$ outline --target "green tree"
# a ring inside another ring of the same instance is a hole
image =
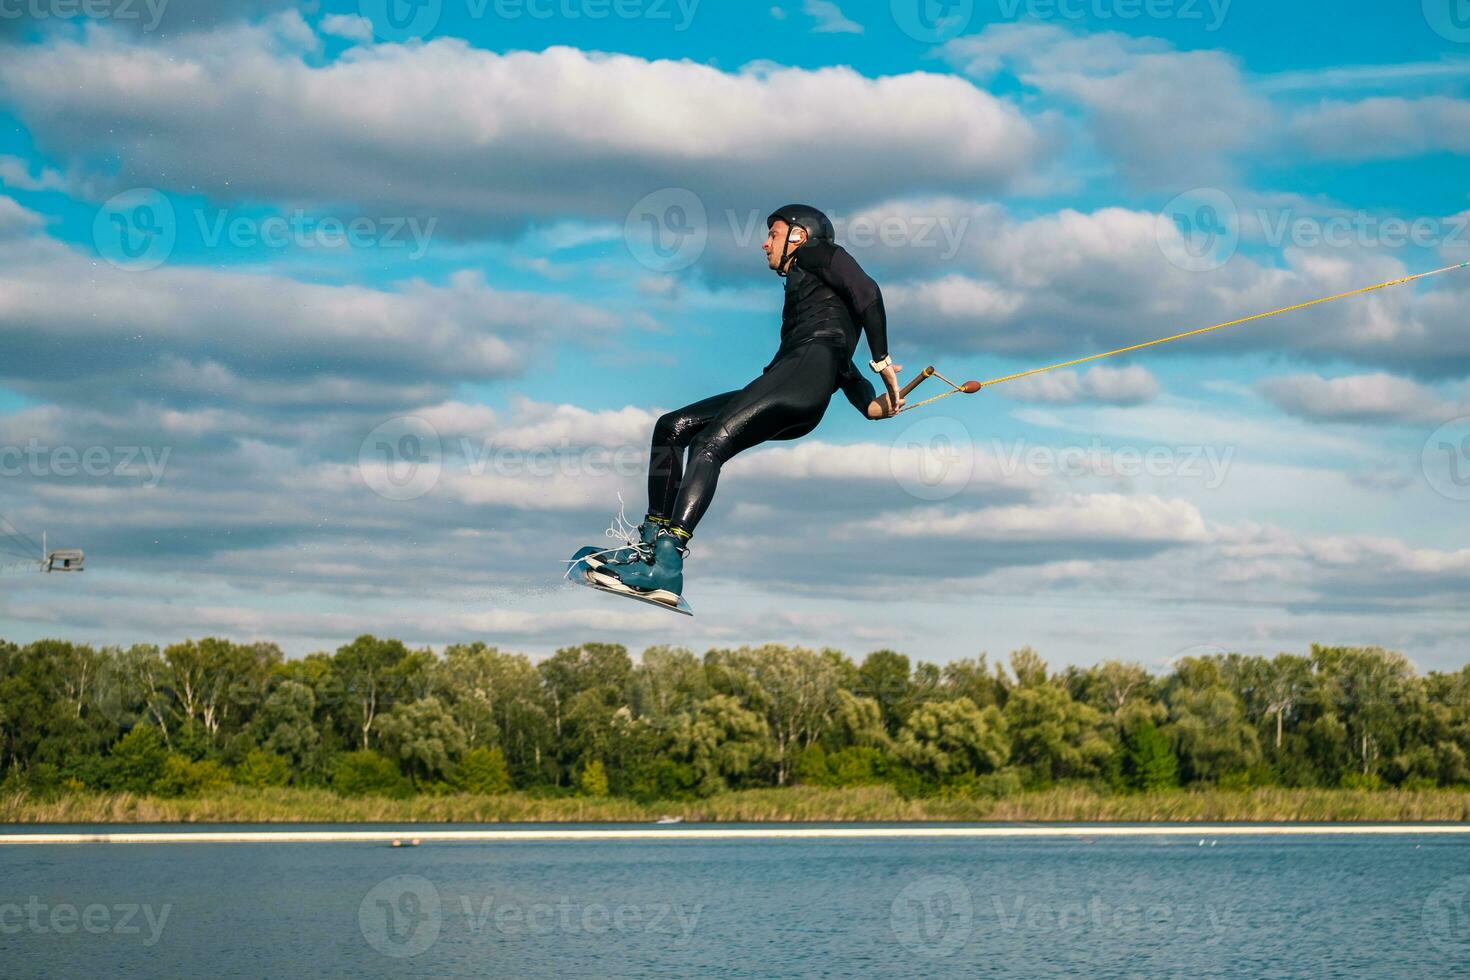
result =
[[[1217,660],[1204,658],[1185,658],[1177,665],[1166,696],[1171,718],[1169,729],[1185,781],[1216,782],[1228,775],[1248,771],[1260,762],[1258,731],[1246,720],[1240,700],[1226,686]]]
[[[498,795],[508,792],[512,786],[504,756],[500,749],[489,749],[482,746],[473,748],[466,752],[456,771],[455,786],[463,792],[479,795]]]
[[[169,753],[157,730],[144,724],[136,726],[112,748],[107,765],[107,782],[111,789],[142,795],[149,793],[162,772]]]
[[[1127,783],[1131,788],[1144,791],[1154,791],[1173,787],[1178,785],[1178,763],[1167,739],[1152,722],[1144,722],[1131,732],[1126,740],[1127,748],[1124,771]]]
[[[223,788],[229,783],[229,773],[214,760],[195,761],[177,753],[169,753],[166,758],[161,770],[152,787],[153,792],[163,797],[192,797]]]
[[[427,652],[411,653],[401,641],[380,639],[365,634],[338,650],[332,661],[335,692],[340,694],[341,710],[338,717],[362,749],[369,748],[378,718],[394,705],[414,700],[425,685],[427,668],[434,660]]]
[[[585,795],[593,797],[605,797],[609,795],[609,788],[607,774],[601,760],[592,759],[584,768],[579,778],[579,785],[581,792]]]
[[[1005,721],[1000,711],[993,705],[982,709],[967,699],[924,703],[910,715],[896,742],[896,753],[918,773],[940,780],[963,773],[989,773],[1003,766],[1011,751]]]
[[[284,786],[289,781],[291,774],[290,761],[284,757],[257,748],[249,751],[233,771],[232,776],[234,782],[239,785],[252,788],[260,788]]]
[[[1090,706],[1073,701],[1067,692],[1052,682],[1019,687],[1011,693],[1003,713],[1011,742],[1011,761],[1040,782],[1099,776],[1113,752],[1113,746],[1104,735],[1105,723],[1099,712]]]
[[[890,650],[879,650],[867,655],[858,670],[859,687],[856,693],[873,701],[879,706],[883,725],[890,734],[896,733],[902,726],[913,706],[914,690],[911,681],[911,668],[909,658]]]
[[[371,750],[358,750],[340,755],[337,760],[332,781],[334,789],[342,796],[379,796],[393,798],[403,798],[412,794],[413,789],[409,781],[392,761]]]
[[[279,683],[262,704],[252,721],[254,735],[259,745],[268,752],[286,756],[295,771],[304,773],[311,770],[320,748],[321,736],[314,720],[317,705],[314,690],[306,684],[295,680],[286,680]]]
[[[445,778],[466,749],[466,738],[454,718],[437,698],[429,697],[411,703],[395,705],[379,722],[379,734],[384,753],[406,769],[413,784]]]
[[[683,715],[673,733],[671,749],[676,759],[691,765],[699,792],[707,796],[721,791],[749,776],[757,766],[773,753],[765,720],[758,714],[746,708],[734,696],[714,695],[698,707],[696,713]]]

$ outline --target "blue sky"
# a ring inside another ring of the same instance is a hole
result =
[[[821,205],[837,219],[840,239],[884,287],[897,361],[985,379],[1470,259],[1470,14],[1462,0],[1285,8],[1257,0],[1136,0],[744,4],[666,0],[426,0],[419,7],[247,0],[154,6],[120,0],[89,21],[47,16],[44,1],[0,23],[0,512],[18,527],[89,551],[86,575],[0,579],[0,636],[130,643],[213,634],[276,640],[292,654],[333,647],[366,630],[428,645],[477,639],[537,655],[586,638],[694,647],[782,641],[861,653],[886,646],[936,661],[1033,645],[1056,664],[1120,657],[1159,667],[1191,650],[1299,651],[1311,642],[1384,644],[1431,668],[1461,665],[1470,628],[1470,355],[1468,271],[1094,366],[1017,382],[881,424],[864,421],[839,400],[806,441],[759,449],[733,461],[688,565],[693,622],[558,585],[558,558],[599,537],[623,498],[640,515],[645,444],[659,412],[747,382],[774,351],[781,289],[758,251],[763,214],[793,199]]]

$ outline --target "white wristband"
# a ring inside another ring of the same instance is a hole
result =
[[[870,361],[870,366],[875,373],[881,373],[892,365],[891,355],[886,355],[881,361]]]

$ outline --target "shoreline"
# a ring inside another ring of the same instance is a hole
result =
[[[1449,824],[1470,821],[1470,790],[1376,790],[1260,788],[1247,790],[1183,789],[1155,793],[1111,794],[1087,786],[1061,786],[1003,797],[903,797],[888,785],[842,789],[798,787],[730,792],[699,800],[640,802],[618,798],[575,796],[543,797],[524,794],[420,796],[403,799],[342,797],[323,789],[276,788],[255,790],[236,787],[194,798],[141,797],[128,794],[74,794],[44,799],[20,794],[0,795],[0,829],[30,825],[83,826],[254,824],[393,825],[648,824],[664,816],[688,824],[1013,824],[1017,823],[1156,824]]]
[[[158,831],[0,834],[0,847],[19,846],[98,844],[230,843],[253,844],[326,843],[402,843],[402,838],[411,837],[413,843],[524,843],[627,842],[830,840],[939,840],[1020,839],[1176,837],[1202,837],[1295,836],[1433,836],[1470,834],[1470,824],[1280,824],[1076,824],[1049,826],[989,826],[827,827],[811,826],[636,828],[575,828],[425,830],[409,826],[398,830],[244,831]]]

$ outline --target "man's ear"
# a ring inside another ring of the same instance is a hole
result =
[[[788,244],[800,245],[805,243],[808,237],[806,230],[800,227],[794,227],[789,230],[788,239]]]

